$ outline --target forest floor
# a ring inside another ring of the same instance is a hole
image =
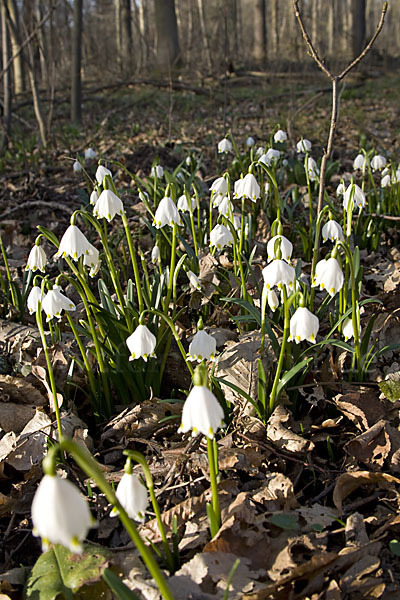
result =
[[[176,515],[181,566],[168,580],[177,600],[222,598],[230,585],[229,598],[288,600],[298,598],[329,600],[372,598],[400,599],[400,463],[399,390],[378,385],[389,373],[396,382],[400,380],[400,352],[392,351],[382,355],[363,383],[348,380],[343,353],[330,346],[299,390],[288,390],[284,401],[265,424],[252,415],[236,409],[227,429],[218,437],[222,528],[211,540],[205,508],[210,496],[205,442],[177,434],[179,405],[167,401],[175,390],[188,389],[188,381],[170,364],[162,404],[154,397],[137,406],[119,407],[111,420],[96,421],[85,398],[67,386],[71,349],[69,336],[51,352],[58,387],[65,397],[65,422],[71,436],[84,442],[103,466],[108,479],[117,483],[122,475],[124,448],[143,451],[150,465],[168,534]],[[0,161],[0,200],[1,232],[13,276],[20,281],[39,223],[61,236],[73,211],[89,200],[82,174],[73,174],[72,163],[89,145],[103,158],[119,161],[138,176],[148,176],[155,157],[171,172],[190,152],[202,156],[199,177],[209,186],[225,169],[216,151],[217,143],[229,130],[241,146],[249,135],[264,144],[279,125],[288,132],[290,147],[303,136],[313,141],[313,156],[321,156],[329,129],[330,95],[326,81],[315,74],[301,77],[295,74],[274,80],[242,75],[215,86],[186,85],[188,89],[172,90],[143,85],[88,94],[84,106],[82,128],[68,126],[65,103],[56,104],[51,146],[46,152],[37,148],[34,133],[18,132],[9,151]],[[28,575],[40,553],[40,541],[31,534],[30,505],[40,479],[46,438],[35,434],[48,428],[53,419],[43,385],[46,375],[34,318],[25,314],[22,322],[12,309],[0,320],[0,530],[0,598],[69,598],[68,594],[22,592]],[[340,175],[352,172],[352,163],[362,144],[400,162],[400,77],[390,74],[367,79],[355,77],[340,90],[340,112],[333,159],[340,161]],[[377,308],[366,310],[365,321],[375,312],[373,332],[379,346],[400,341],[400,260],[398,219],[385,221],[378,249],[361,249],[364,272],[364,295],[381,301]],[[118,519],[111,519],[105,497],[92,488],[94,511],[100,526],[90,532],[90,542],[112,551],[104,556],[96,574],[82,579],[74,598],[112,598],[99,574],[109,564],[142,599],[155,599],[160,597]],[[215,325],[228,345],[239,341],[230,319],[215,312]],[[136,206],[139,197],[122,171],[118,183],[125,206]],[[157,544],[160,540],[154,518],[139,527],[143,537]],[[84,478],[72,461],[61,467],[73,480],[83,482]],[[269,230],[260,228],[258,242],[265,244],[270,236]],[[247,356],[242,377],[248,377],[251,359]],[[228,578],[237,557],[241,560],[229,583]],[[143,234],[143,246],[149,255],[150,241]],[[333,197],[338,176],[327,190]],[[290,403],[296,392],[296,407]]]

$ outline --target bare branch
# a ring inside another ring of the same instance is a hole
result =
[[[388,7],[388,2],[386,1],[383,6],[382,9],[380,20],[377,26],[375,33],[367,45],[358,57],[351,62],[338,76],[339,81],[345,77],[349,72],[351,70],[362,60],[369,51],[380,33],[383,27],[386,14]]]
[[[319,56],[304,25],[300,11],[298,5],[299,0],[293,0],[295,15],[297,19],[304,39],[312,57],[322,71],[332,80],[334,79],[334,76],[324,63],[322,59]]]

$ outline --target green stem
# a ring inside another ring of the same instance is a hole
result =
[[[286,290],[285,286],[282,286],[282,300],[284,308],[284,326],[282,343],[277,367],[271,392],[269,400],[269,414],[272,414],[275,408],[277,399],[277,388],[279,383],[280,377],[284,362],[287,340],[289,336],[290,328],[290,303],[288,302]]]
[[[148,488],[153,508],[161,536],[167,561],[170,572],[173,572],[174,568],[174,561],[168,542],[157,499],[155,495],[153,479],[148,465],[143,455],[139,452],[129,450],[125,450],[123,454],[139,463],[142,467],[145,478],[147,488]]]
[[[4,264],[6,271],[11,293],[11,297],[12,301],[14,307],[18,309],[18,304],[14,289],[12,283],[11,271],[10,270],[6,253],[2,238],[0,234],[0,247],[4,262]]]
[[[113,505],[118,511],[120,519],[132,540],[139,551],[148,569],[155,581],[159,589],[164,600],[174,600],[172,593],[158,565],[149,549],[142,540],[134,523],[130,518],[118,500],[114,491],[104,477],[103,473],[97,463],[93,458],[85,449],[75,442],[64,438],[59,445],[50,449],[46,458],[43,464],[44,469],[51,469],[54,471],[56,461],[57,449],[67,451],[74,459],[78,465],[90,478],[94,480],[99,488],[104,494],[109,503]]]
[[[217,479],[217,474],[215,466],[217,462],[218,458],[215,456],[213,440],[207,437],[207,446],[209,463],[210,479],[212,494],[212,505],[213,511],[216,521],[215,523],[210,523],[211,529],[211,534],[213,538],[218,532],[221,526],[221,515],[218,492]]]
[[[139,272],[136,256],[135,250],[134,249],[128,221],[125,214],[122,217],[122,221],[124,228],[128,245],[133,268],[138,298],[138,309],[140,314],[143,310],[144,306],[143,301],[143,297]]]
[[[86,352],[81,338],[77,330],[73,321],[68,312],[66,312],[66,317],[70,326],[79,348],[86,371],[92,393],[95,399],[97,397],[97,393],[95,380],[92,369],[87,358]]]

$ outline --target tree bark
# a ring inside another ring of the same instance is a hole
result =
[[[208,70],[211,72],[213,67],[208,33],[206,25],[206,20],[205,15],[204,4],[203,0],[197,0],[198,8],[200,23],[201,33],[204,49],[207,65]]]
[[[351,25],[352,51],[354,56],[358,56],[360,54],[364,47],[366,36],[366,10],[365,0],[352,0],[351,13],[352,18],[351,21]]]
[[[131,10],[131,4],[130,0],[121,0],[121,47],[123,60],[122,69],[124,74],[126,75],[131,73],[132,61],[132,30],[131,21],[132,17]]]
[[[73,123],[80,124],[82,119],[82,115],[81,106],[82,102],[81,83],[81,64],[82,42],[82,34],[83,0],[74,0],[74,20],[72,42],[71,78],[71,120]]]
[[[167,68],[174,66],[178,62],[180,54],[177,23],[174,0],[154,0],[155,12],[155,18],[157,37],[156,50],[157,62],[160,67]]]
[[[2,145],[3,149],[7,145],[11,130],[11,84],[10,67],[4,72],[3,81],[3,136]],[[1,6],[1,25],[2,47],[2,62],[4,66],[8,63],[10,51],[9,50],[9,39],[7,23],[7,8],[3,0]]]
[[[22,52],[19,51],[21,44],[20,23],[18,9],[15,0],[8,0],[8,9],[10,17],[13,23],[14,27],[10,32],[11,46],[11,55],[13,59],[14,87],[14,91],[16,95],[22,93],[25,89],[25,72]]]
[[[254,0],[254,33],[253,54],[254,60],[264,65],[266,57],[266,11],[265,0]]]

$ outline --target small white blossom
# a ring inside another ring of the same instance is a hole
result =
[[[215,196],[221,196],[221,197],[225,196],[228,192],[228,186],[227,179],[224,177],[218,177],[213,183],[210,188],[211,193]]]
[[[192,429],[192,435],[196,436],[201,433],[207,436],[208,438],[213,439],[215,433],[223,424],[224,412],[215,396],[207,387],[195,385],[189,394],[183,407],[182,420],[179,430],[182,434]]]
[[[250,148],[254,146],[255,142],[254,138],[250,136],[246,139],[246,146]]]
[[[146,325],[141,325],[139,324],[134,332],[127,338],[126,343],[131,354],[129,360],[135,360],[142,357],[146,362],[149,357],[156,357],[154,350],[156,346],[156,338],[147,327]]]
[[[391,176],[390,174],[386,174],[386,175],[382,177],[381,182],[381,184],[380,184],[382,188],[388,187],[391,185],[392,181]]]
[[[227,217],[233,212],[233,208],[234,208],[232,203],[230,200],[229,196],[224,196],[218,204],[218,213],[224,216]]]
[[[324,259],[318,262],[316,266],[315,279],[313,283],[313,287],[320,286],[321,291],[325,289],[332,297],[342,288],[344,281],[344,276],[342,271],[336,258],[331,257],[328,260]]]
[[[151,176],[159,178],[159,179],[163,177],[164,173],[164,168],[160,165],[153,165],[151,169]]]
[[[273,312],[275,312],[275,311],[279,305],[279,300],[277,295],[275,291],[271,289],[269,289],[267,293],[267,299],[268,305]]]
[[[357,184],[351,183],[347,188],[344,194],[343,199],[343,206],[346,211],[348,211],[354,207],[354,206],[363,208],[366,203],[366,198],[364,193],[362,190]]]
[[[93,521],[88,504],[75,485],[68,480],[55,476],[45,475],[42,480],[33,498],[32,509],[33,534],[42,538],[42,545],[43,551],[48,550],[50,544],[60,544],[68,548],[71,552],[78,553],[82,552],[81,542],[86,538],[89,529],[93,526]]]
[[[274,141],[277,143],[282,143],[286,141],[287,139],[287,133],[284,131],[280,129],[274,134]]]
[[[343,320],[342,332],[345,340],[346,341],[354,337],[354,329],[352,319],[353,318],[349,317]],[[361,331],[361,325],[360,327],[359,334]]]
[[[182,212],[189,212],[193,211],[196,207],[196,199],[192,197],[189,200],[191,204],[191,211],[189,204],[187,196],[184,194],[179,197],[179,198],[177,202],[177,209]]]
[[[216,350],[216,339],[212,336],[208,334],[203,330],[198,330],[189,346],[188,357],[191,361],[192,360],[202,361],[203,359],[208,360],[212,360],[215,358]]]
[[[85,236],[76,225],[70,225],[65,232],[62,238],[57,252],[55,255],[56,258],[70,256],[75,262],[83,255],[88,253],[91,245]]]
[[[386,165],[386,158],[383,156],[378,154],[373,157],[371,161],[371,166],[374,171],[377,170],[383,169]]]
[[[313,314],[305,307],[299,307],[291,318],[290,321],[290,334],[289,341],[294,341],[298,343],[303,340],[307,340],[313,343],[316,343],[316,338],[319,328],[319,318]]]
[[[32,248],[29,254],[27,264],[25,270],[29,270],[33,271],[40,270],[41,272],[45,272],[45,268],[47,263],[47,257],[45,252],[43,248],[39,245],[35,244]]]
[[[62,311],[74,311],[76,308],[75,304],[60,291],[61,289],[59,285],[54,285],[52,290],[48,290],[42,301],[42,308],[45,313],[47,318],[46,321],[48,321],[53,318],[56,317],[60,319]]]
[[[325,243],[328,239],[333,242],[337,240],[344,241],[343,231],[341,225],[331,218],[322,228],[322,238]]]
[[[256,179],[253,174],[247,173],[245,177],[236,181],[234,185],[234,196],[237,198],[247,198],[254,202],[260,197],[260,187]]]
[[[106,218],[109,223],[117,214],[121,216],[125,214],[122,201],[115,193],[107,189],[102,191],[97,201],[93,211],[93,215],[99,219]]]
[[[39,303],[41,299],[41,288],[38,286],[33,286],[28,296],[27,301],[27,305],[29,312],[31,315],[37,312]]]
[[[187,276],[189,280],[191,286],[198,290],[201,290],[201,284],[199,278],[190,270],[189,269],[186,273]]]
[[[336,196],[338,197],[343,196],[346,190],[345,184],[342,182],[337,186],[336,191]]]
[[[85,160],[91,160],[96,159],[97,155],[97,154],[90,146],[89,148],[85,150],[85,155],[84,153]]]
[[[74,173],[78,173],[82,171],[82,167],[79,161],[76,160],[73,164],[73,169]]]
[[[221,224],[217,224],[210,233],[210,246],[215,246],[219,251],[226,246],[231,246],[233,243],[233,237],[231,231],[225,226]]]
[[[268,266],[263,269],[262,273],[265,284],[268,290],[275,286],[276,286],[280,289],[285,285],[290,288],[293,288],[295,276],[295,269],[284,260],[276,259],[271,262]]]
[[[278,161],[280,157],[280,151],[273,148],[269,148],[266,153],[261,156],[260,155],[259,162],[263,163],[267,166],[271,166],[274,162]]]
[[[223,138],[218,144],[218,153],[227,153],[232,151],[232,143],[227,138]]]
[[[367,159],[365,155],[360,153],[356,157],[353,162],[353,169],[356,170],[360,170],[364,173],[368,163]]]
[[[101,186],[103,183],[104,179],[107,175],[111,177],[112,179],[112,175],[111,171],[102,165],[99,165],[96,171],[96,172],[95,176],[97,181]]]
[[[153,225],[158,229],[168,224],[172,227],[175,224],[181,226],[182,222],[177,208],[171,197],[164,197],[160,202],[155,213],[153,221]]]
[[[308,158],[305,162],[305,169],[307,165],[307,167],[309,179],[312,181],[314,181],[318,180],[319,174],[320,172],[316,162],[312,157],[308,157]]]
[[[125,472],[118,485],[116,491],[116,496],[120,503],[127,513],[130,518],[143,523],[145,519],[145,512],[148,506],[148,495],[147,488],[142,484],[138,475],[134,473],[127,473]],[[110,514],[110,516],[115,516],[119,513],[115,508]]]
[[[285,237],[281,235],[277,235],[272,238],[269,241],[267,245],[267,252],[268,262],[272,261],[272,260],[277,258],[275,251],[275,248],[277,240],[281,240],[280,244],[281,258],[287,262],[290,262],[291,257],[293,249],[293,244]]]
[[[156,264],[158,262],[160,255],[160,251],[158,246],[156,245],[155,245],[152,250],[151,255],[151,260],[153,264]]]
[[[97,190],[93,190],[91,193],[90,198],[90,204],[94,206],[95,206],[99,197]]]
[[[310,151],[312,147],[312,143],[307,139],[302,139],[297,143],[296,148],[298,153],[302,152],[305,153],[309,152]]]
[[[97,248],[91,244],[90,244],[87,251],[84,256],[83,261],[84,266],[90,267],[89,276],[94,277],[99,272],[101,262],[99,256],[99,252]]]

